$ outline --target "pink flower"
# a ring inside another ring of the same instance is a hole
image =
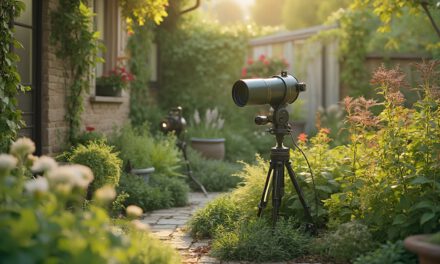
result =
[[[266,55],[262,54],[259,56],[259,60],[262,61],[264,61],[266,57],[264,56]]]
[[[329,134],[330,134],[330,129],[326,128],[321,128],[320,133]]]
[[[267,60],[263,60],[263,64],[267,66],[268,65],[271,63]]]
[[[242,69],[241,75],[242,77],[246,77],[247,75],[247,70],[244,66]]]
[[[252,65],[254,62],[252,58],[249,58],[247,61],[247,63],[248,65]]]
[[[308,141],[307,140],[308,135],[304,133],[300,133],[302,134],[299,134],[298,138],[297,138],[299,142],[300,142],[304,143]]]

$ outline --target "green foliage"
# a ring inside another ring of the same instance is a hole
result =
[[[440,232],[438,232],[430,236],[429,241],[429,242],[440,245]]]
[[[240,69],[245,55],[248,32],[245,28],[233,27],[226,28],[211,22],[197,20],[189,18],[172,31],[161,30],[158,37],[161,47],[160,51],[161,63],[160,68],[162,84],[159,94],[159,98],[165,108],[170,108],[179,105],[183,106],[186,113],[193,113],[195,109],[206,109],[216,107],[225,115],[229,114],[225,109],[234,109],[233,103],[230,99],[230,93],[231,85],[239,76]]]
[[[193,175],[196,179],[200,181],[207,191],[215,191],[213,192],[227,191],[237,186],[240,181],[240,178],[234,175],[241,167],[239,164],[233,163],[225,161],[208,159],[204,159],[198,152],[194,151],[189,151],[188,157]],[[196,184],[190,179],[187,180],[193,190],[199,190],[200,187]]]
[[[21,79],[18,73],[16,63],[20,60],[16,53],[11,52],[11,47],[18,49],[23,48],[21,44],[15,39],[13,30],[10,26],[10,22],[17,18],[25,8],[25,6],[23,2],[15,0],[5,0],[0,3],[0,35],[2,36],[0,40],[0,73],[1,77],[0,82],[0,96],[1,100],[0,107],[0,152],[6,152],[8,147],[15,138],[20,128],[24,126],[24,123],[22,119],[22,113],[18,108],[17,96],[20,92],[24,92],[28,90],[28,88],[21,85]]]
[[[118,2],[122,9],[122,14],[126,19],[127,27],[129,31],[132,31],[132,27],[136,22],[139,26],[143,26],[148,20],[151,20],[158,24],[163,21],[163,18],[167,16],[166,8],[168,5],[168,0],[141,0],[143,1],[135,0],[122,0]]]
[[[105,141],[107,140],[105,135],[99,132],[91,131],[85,131],[83,132],[77,136],[73,142],[73,146],[82,145],[86,145],[91,142],[96,141]]]
[[[94,177],[86,167],[79,165],[56,166],[55,162],[47,157],[32,160],[28,157],[33,151],[29,144],[23,140],[15,142],[11,149],[15,156],[0,154],[0,257],[3,263],[42,263],[46,262],[61,263],[109,263],[115,261],[119,263],[155,263],[172,264],[180,262],[179,257],[172,249],[164,246],[145,231],[145,227],[136,222],[127,222],[124,232],[112,225],[111,221],[104,208],[114,197],[111,192],[103,196],[98,195],[99,189],[95,194],[95,199],[84,208],[86,187]],[[25,179],[24,172],[30,169],[40,168],[39,172],[42,176],[29,180]],[[17,172],[12,175],[12,171]]]
[[[51,42],[57,49],[56,56],[64,61],[65,68],[70,82],[66,87],[68,89],[66,95],[67,112],[65,117],[69,125],[69,133],[68,138],[70,143],[73,142],[79,131],[81,123],[81,115],[84,109],[83,102],[85,94],[89,91],[90,75],[90,69],[94,67],[98,62],[103,60],[97,56],[102,47],[99,41],[99,32],[95,32],[91,30],[92,19],[94,14],[87,5],[87,1],[83,0],[59,0],[56,10],[51,12],[50,18],[51,28]]]
[[[223,195],[210,202],[207,206],[197,211],[192,217],[188,225],[192,236],[199,238],[208,238],[213,237],[216,231],[220,228],[223,230],[232,230],[240,218],[240,214],[239,207],[232,201],[230,196],[226,195]]]
[[[254,221],[237,223],[235,229],[231,231],[221,230],[216,234],[216,238],[212,245],[212,255],[220,258],[224,260],[234,260],[238,261],[243,260],[259,262],[268,261],[285,261],[306,254],[309,238],[296,228],[292,221],[280,221],[274,229],[264,220],[260,219]]]
[[[389,242],[383,244],[377,249],[359,257],[354,260],[353,264],[373,264],[392,263],[409,264],[413,264],[418,263],[416,255],[406,250],[404,247],[403,241],[400,240],[393,243]]]
[[[373,241],[372,236],[368,230],[368,227],[358,222],[349,222],[339,225],[334,232],[330,232],[321,237],[316,239],[312,244],[313,245],[311,251],[317,254],[327,256],[340,261],[348,261],[354,259],[364,253],[369,251],[374,248],[375,245]],[[384,263],[391,263],[389,262],[381,262]]]
[[[127,193],[128,197],[123,202],[124,205],[128,205],[133,204],[138,206],[147,211],[186,205],[188,197],[189,188],[182,180],[175,178],[171,178],[158,174],[151,176],[148,183],[140,176],[124,173],[121,177],[120,183],[118,187],[118,193]]]
[[[91,183],[89,192],[92,192],[101,187],[107,184],[114,186],[118,186],[121,172],[121,168],[122,162],[114,151],[112,146],[108,146],[103,142],[92,142],[85,146],[81,145],[77,146],[72,152],[71,156],[69,158],[69,162],[84,165],[91,169],[95,177],[92,183]]]
[[[133,168],[140,168],[155,167],[156,172],[164,174],[168,176],[177,176],[180,174],[177,171],[179,167],[180,155],[175,143],[175,138],[171,136],[166,137],[162,136],[153,137],[149,131],[148,126],[142,126],[134,129],[131,125],[126,125],[111,135],[111,142],[119,152],[120,157],[124,162],[124,167],[129,162]]]

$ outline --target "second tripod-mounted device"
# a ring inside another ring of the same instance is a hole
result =
[[[160,123],[160,130],[165,134],[170,132],[174,132],[177,138],[176,145],[183,155],[185,162],[187,171],[187,175],[197,184],[207,197],[208,194],[204,186],[193,176],[189,161],[187,155],[186,143],[183,138],[183,133],[185,132],[186,124],[187,124],[185,119],[182,115],[182,111],[183,111],[182,107],[178,106],[178,107],[173,108],[169,111],[168,116],[163,119]]]
[[[272,214],[273,226],[278,221],[282,199],[284,195],[284,177],[286,169],[300,200],[303,207],[307,222],[307,228],[313,232],[315,229],[309,207],[306,202],[302,191],[296,179],[295,173],[291,166],[290,157],[290,149],[282,144],[285,136],[291,134],[291,128],[289,122],[289,113],[286,108],[288,104],[293,103],[298,97],[300,92],[305,91],[306,87],[304,83],[300,83],[297,79],[286,72],[281,72],[281,74],[265,79],[246,79],[237,81],[234,85],[232,91],[232,96],[234,101],[238,106],[268,104],[273,108],[273,113],[268,116],[256,116],[255,123],[259,125],[273,124],[269,131],[276,139],[276,146],[271,148],[269,169],[267,174],[263,191],[258,207],[258,211],[257,215],[260,217],[269,200],[270,195],[272,198]]]

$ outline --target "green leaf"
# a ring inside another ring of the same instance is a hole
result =
[[[316,189],[323,191],[327,193],[331,193],[333,192],[331,188],[328,186],[322,185],[318,185],[317,184]]]
[[[420,219],[420,223],[421,227],[423,225],[430,220],[435,217],[435,213],[433,212],[426,212],[428,213],[424,213]]]
[[[430,183],[433,181],[429,179],[427,179],[427,178],[423,176],[418,176],[420,177],[417,177],[411,181],[411,184],[418,185],[427,184],[425,183]]]
[[[425,201],[422,201],[418,203],[411,207],[411,210],[415,210],[425,208],[435,208],[435,206],[433,202],[428,200],[423,200]]]
[[[407,216],[406,216],[402,214],[398,214],[394,219],[392,225],[400,225],[406,222],[407,220]]]

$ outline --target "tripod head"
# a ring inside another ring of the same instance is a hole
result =
[[[263,115],[256,116],[254,121],[256,125],[265,125],[271,122],[272,126],[268,131],[271,134],[276,135],[277,145],[278,148],[282,148],[283,144],[282,143],[285,135],[291,134],[291,127],[289,123],[289,113],[286,109],[287,105],[276,106],[278,107],[273,107],[273,113],[267,116]]]

